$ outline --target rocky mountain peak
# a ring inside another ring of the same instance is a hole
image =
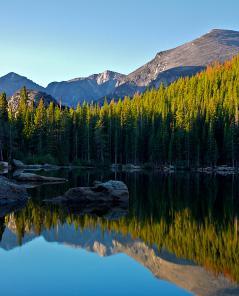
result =
[[[0,78],[0,93],[4,91],[8,96],[12,96],[16,91],[25,86],[29,89],[45,92],[49,94],[69,106],[75,106],[80,102],[85,101],[104,100],[106,96],[108,99],[124,97],[125,95],[132,96],[137,92],[143,92],[145,89],[153,87],[158,88],[161,83],[167,85],[172,82],[181,77],[190,76],[202,71],[208,65],[216,61],[223,62],[230,59],[234,56],[239,53],[239,32],[231,30],[219,29],[216,28],[196,39],[169,50],[158,52],[154,58],[146,64],[137,69],[128,75],[124,75],[119,73],[107,70],[101,73],[92,75],[88,77],[76,78],[68,81],[56,82],[51,83],[45,88],[24,77],[12,72]]]
[[[124,77],[124,75],[119,73],[107,70],[103,72],[99,74],[98,73],[96,80],[98,85],[108,82],[110,80],[119,80]]]
[[[21,76],[14,72],[9,72],[11,73],[6,74],[5,77],[11,79],[20,78]]]
[[[230,30],[214,29],[212,31],[196,39],[179,46],[175,48],[157,53],[154,59],[125,77],[121,82],[119,86],[116,90],[117,97],[121,97],[126,93],[131,96],[133,96],[135,92],[142,92],[148,87],[159,87],[160,83],[168,84],[174,81],[180,77],[191,76],[201,71],[208,65],[216,61],[223,62],[230,59],[234,56],[239,53],[239,32]]]

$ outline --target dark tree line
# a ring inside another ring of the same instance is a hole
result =
[[[45,107],[42,99],[36,107],[28,101],[26,89],[22,89],[17,111],[8,106],[5,93],[0,96],[0,159],[10,159],[14,157],[31,161],[64,163],[74,162],[99,164],[122,163],[132,163],[136,164],[149,163],[155,165],[173,164],[191,167],[221,164],[239,165],[239,128],[238,124],[239,84],[239,56],[221,65],[217,64],[208,67],[206,71],[190,78],[181,78],[167,87],[162,86],[157,90],[148,90],[142,95],[137,94],[131,99],[127,97],[116,102],[113,100],[109,103],[105,102],[102,106],[92,103],[83,103],[75,109],[56,106],[52,103]]]

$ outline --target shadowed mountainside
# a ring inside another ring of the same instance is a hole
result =
[[[7,96],[12,96],[15,92],[19,90],[24,86],[28,89],[36,91],[40,91],[44,92],[45,91],[44,87],[41,86],[35,83],[26,77],[22,76],[12,72],[8,73],[8,74],[1,77],[0,78],[0,93],[5,92]]]

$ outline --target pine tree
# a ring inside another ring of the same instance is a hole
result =
[[[5,157],[6,159],[7,154],[7,150],[8,136],[8,106],[6,96],[6,94],[4,93],[0,95],[0,161],[3,161]]]

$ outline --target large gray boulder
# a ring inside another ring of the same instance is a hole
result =
[[[0,174],[4,174],[8,173],[9,166],[8,162],[1,161],[0,164]]]
[[[0,167],[7,168],[8,168],[9,165],[8,162],[0,161]]]
[[[0,178],[0,217],[2,217],[11,212],[25,205],[28,199],[28,197],[26,189],[21,186],[18,185],[13,183],[9,180],[7,178],[1,177]]]
[[[12,161],[12,165],[17,168],[23,168],[24,167],[24,163],[23,162],[19,160],[13,159]]]
[[[119,181],[114,181],[110,180],[110,181],[103,183],[99,182],[95,182],[93,187],[78,187],[69,189],[64,195],[48,200],[46,201],[54,204],[65,205],[80,205],[86,207],[88,206],[95,209],[103,208],[124,207],[128,207],[129,199],[129,192],[127,186],[123,182]]]

